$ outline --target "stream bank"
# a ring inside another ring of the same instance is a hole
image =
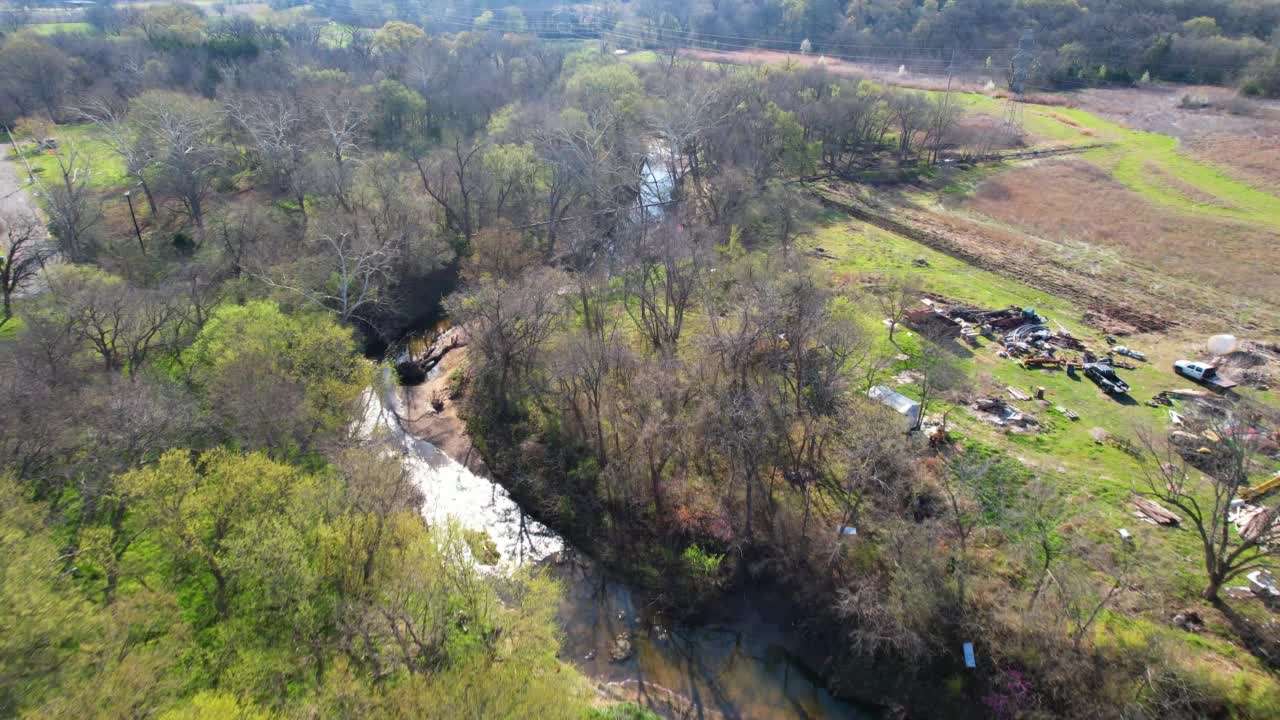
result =
[[[696,624],[667,626],[645,592],[608,572],[553,531],[530,517],[500,484],[484,476],[482,463],[457,461],[444,447],[463,457],[474,456],[462,422],[448,399],[439,413],[431,406],[452,368],[465,361],[464,350],[454,350],[418,387],[398,387],[385,372],[382,390],[371,401],[364,426],[385,429],[404,453],[406,462],[426,499],[424,512],[429,522],[442,522],[451,515],[467,530],[486,532],[499,554],[496,570],[528,564],[542,564],[562,582],[563,596],[559,615],[564,633],[561,656],[591,678],[604,698],[637,702],[668,718],[795,720],[823,718],[858,720],[875,716],[871,711],[836,699],[801,658],[808,644],[796,628],[797,610],[780,593],[764,590],[735,592],[715,604]]]

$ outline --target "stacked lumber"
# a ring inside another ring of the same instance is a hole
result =
[[[1016,400],[1030,400],[1031,396],[1025,392],[1013,386],[1008,386],[1007,390],[1012,397]]]
[[[1180,517],[1150,499],[1136,496],[1133,500],[1133,504],[1137,511],[1136,516],[1162,526],[1174,526],[1180,524]]]

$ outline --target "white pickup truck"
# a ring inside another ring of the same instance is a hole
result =
[[[1183,376],[1196,381],[1212,389],[1224,391],[1236,387],[1237,383],[1219,377],[1215,366],[1204,363],[1185,360],[1179,360],[1174,363],[1175,372]]]

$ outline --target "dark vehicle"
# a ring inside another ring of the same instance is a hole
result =
[[[1119,395],[1128,393],[1130,388],[1124,381],[1120,379],[1112,366],[1105,363],[1092,362],[1094,363],[1086,363],[1083,367],[1084,374],[1108,394]]]

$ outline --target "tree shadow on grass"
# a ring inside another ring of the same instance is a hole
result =
[[[1269,632],[1254,621],[1239,613],[1226,602],[1218,599],[1214,604],[1231,626],[1233,631],[1247,650],[1273,672],[1280,672],[1280,638],[1273,632]]]

